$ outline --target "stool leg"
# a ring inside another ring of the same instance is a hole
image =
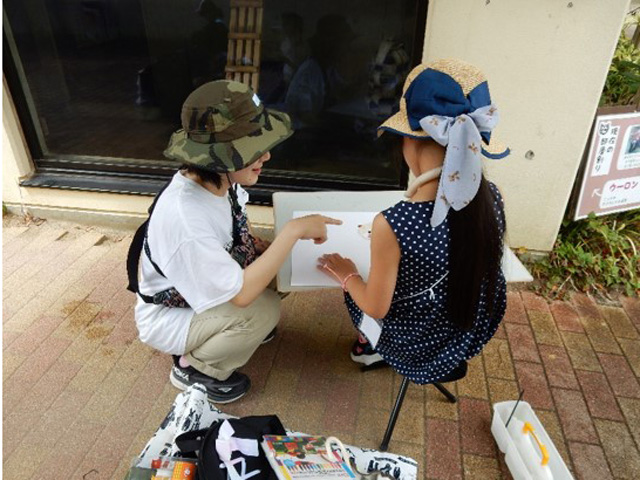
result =
[[[439,383],[433,383],[434,386],[452,403],[456,403],[457,400],[455,396],[447,389],[441,384]]]
[[[393,410],[392,410],[388,425],[383,439],[379,449],[381,451],[387,451],[388,445],[390,441],[397,419],[398,415],[404,399],[409,383],[409,379],[403,376],[403,380],[399,390]]]

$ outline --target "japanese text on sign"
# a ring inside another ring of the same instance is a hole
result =
[[[596,130],[597,134],[596,140],[597,146],[596,158],[592,169],[591,176],[603,176],[609,174],[613,158],[615,147],[619,133],[620,127],[618,126],[612,126],[611,121],[600,121],[597,126]]]

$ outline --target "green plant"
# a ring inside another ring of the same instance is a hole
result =
[[[553,298],[561,298],[571,289],[609,297],[612,292],[621,292],[627,295],[638,295],[640,289],[640,210],[636,210],[598,218],[592,214],[586,219],[578,221],[564,220],[553,249],[549,256],[541,261],[528,263],[530,270],[537,280],[536,289],[545,296]]]
[[[624,30],[633,25],[637,28],[640,22],[640,18],[637,14],[633,16],[634,21],[626,23],[620,36],[604,86],[600,101],[601,106],[605,105],[612,106],[637,104],[640,99],[639,95],[640,83],[640,50],[634,44],[632,40],[626,37]]]

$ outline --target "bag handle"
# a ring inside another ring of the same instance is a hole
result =
[[[201,449],[202,442],[210,428],[205,429],[190,431],[184,433],[175,438],[175,442],[178,447],[182,453],[189,454],[194,454]]]

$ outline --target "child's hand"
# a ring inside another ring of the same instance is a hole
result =
[[[317,268],[326,274],[336,279],[340,284],[349,274],[358,274],[357,268],[353,262],[348,258],[344,258],[338,254],[328,254],[321,256],[318,260],[318,264]]]

